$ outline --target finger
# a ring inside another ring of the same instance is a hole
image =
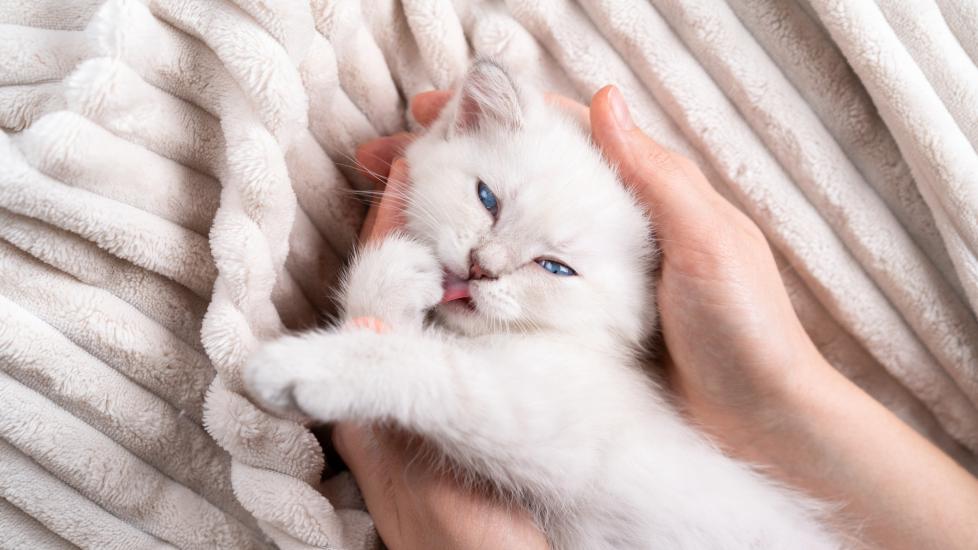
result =
[[[435,91],[424,92],[414,96],[411,101],[411,112],[417,122],[426,127],[431,125],[437,118],[443,108],[451,98],[453,92],[445,90],[433,90]]]
[[[448,470],[436,467],[419,458],[431,453],[429,445],[404,432],[367,428],[350,424],[338,424],[333,431],[333,445],[349,466],[384,542],[391,548],[397,548],[403,542],[412,547],[449,547],[443,543],[450,540],[455,548],[549,548],[546,538],[536,526],[529,512],[518,506],[498,500],[486,492],[463,486]]]
[[[384,432],[367,426],[345,422],[336,424],[332,433],[332,440],[334,447],[348,466],[359,488],[378,530],[387,544],[394,545],[395,541],[390,539],[401,531],[396,524],[399,514],[395,494],[402,491],[401,480],[406,463],[404,451],[389,440]]]
[[[376,184],[382,184],[389,174],[391,165],[396,157],[403,155],[404,150],[416,136],[406,132],[402,132],[393,135],[374,139],[364,143],[357,148],[355,155],[358,170]]]
[[[590,106],[590,117],[593,137],[607,159],[616,165],[625,183],[636,191],[653,213],[662,242],[680,235],[668,235],[674,230],[715,226],[716,206],[723,200],[691,161],[669,150],[646,135],[636,127],[620,92],[613,86],[607,86],[595,94]]]
[[[590,116],[588,107],[574,100],[555,93],[546,93],[545,98],[547,102],[559,108],[568,114],[584,128],[590,128]]]
[[[385,190],[375,210],[375,214],[372,225],[366,238],[367,241],[377,240],[385,237],[391,232],[403,225],[403,207],[409,181],[407,162],[402,158],[398,158],[392,163]]]
[[[378,201],[372,201],[369,207],[360,231],[360,243],[366,243],[383,238],[402,224],[402,215],[403,197],[407,189],[406,185],[408,178],[406,162],[402,159],[395,159],[391,162],[385,190]]]
[[[361,227],[359,237],[359,241],[362,243],[366,243],[370,241],[376,224],[377,210],[377,204],[371,203],[368,209]]]

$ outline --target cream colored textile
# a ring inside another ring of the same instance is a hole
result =
[[[243,396],[238,369],[259,343],[288,329],[310,326],[329,308],[328,291],[352,245],[363,214],[351,159],[358,142],[409,127],[404,98],[431,88],[452,86],[474,54],[494,57],[552,90],[584,100],[608,82],[620,86],[642,127],[669,147],[695,158],[717,187],[756,221],[772,243],[797,310],[816,343],[834,365],[974,472],[978,447],[978,220],[978,11],[954,0],[580,0],[401,0],[0,0],[0,288],[0,548],[65,548],[372,548],[378,543],[369,517],[358,507],[347,476],[320,483],[324,462],[317,439],[300,423],[262,413]]]

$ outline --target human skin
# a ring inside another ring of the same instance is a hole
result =
[[[657,289],[666,354],[667,379],[684,414],[732,456],[764,466],[768,474],[824,500],[841,505],[838,524],[874,548],[978,548],[978,481],[829,365],[814,346],[794,312],[769,247],[759,228],[713,189],[695,163],[662,147],[634,126],[619,92],[609,85],[594,96],[589,109],[564,98],[550,99],[590,125],[593,140],[647,207],[662,251],[662,267]],[[359,483],[382,538],[392,550],[438,547],[468,548],[546,548],[546,543],[525,512],[497,503],[491,496],[464,489],[447,474],[427,471],[422,464],[407,465],[418,452],[400,435],[345,423],[334,431],[334,442]],[[357,153],[358,162],[379,183],[395,186],[407,185],[407,167],[397,155],[413,136],[399,134],[365,143]],[[398,205],[384,198],[368,217],[363,236],[366,240],[381,238],[400,224]],[[412,101],[412,112],[423,125],[432,122],[449,97],[448,92],[428,92]]]

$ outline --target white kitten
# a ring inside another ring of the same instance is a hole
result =
[[[720,549],[840,549],[841,541],[817,520],[819,507],[724,456],[678,417],[640,367],[641,348],[656,329],[652,271],[654,252],[646,215],[576,124],[543,103],[541,94],[521,88],[498,66],[482,60],[474,65],[436,125],[406,151],[412,183],[406,199],[407,235],[396,235],[361,251],[347,275],[343,299],[346,317],[373,316],[390,326],[384,333],[348,328],[286,337],[263,348],[245,371],[247,385],[261,402],[277,410],[298,411],[319,420],[392,421],[423,436],[463,470],[490,481],[529,507],[555,548],[593,550],[607,548]]]

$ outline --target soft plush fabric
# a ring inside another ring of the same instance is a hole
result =
[[[330,311],[329,290],[352,246],[365,209],[354,192],[368,184],[355,175],[353,152],[361,141],[412,126],[405,99],[427,89],[450,87],[475,55],[493,56],[552,90],[583,100],[608,82],[620,86],[641,126],[662,143],[695,159],[718,189],[754,219],[772,242],[797,311],[819,348],[834,365],[973,472],[978,470],[978,175],[978,9],[957,0],[546,0],[206,0],[0,0],[0,290],[0,548],[373,548],[379,541],[347,475],[325,476],[321,446],[299,419],[277,418],[257,409],[243,394],[239,368],[261,341],[314,324]]]

